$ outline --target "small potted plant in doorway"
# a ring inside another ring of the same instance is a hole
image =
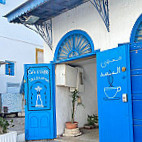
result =
[[[98,128],[98,116],[94,114],[92,115],[88,115],[87,122],[88,120],[88,124],[86,124],[85,123],[84,128],[89,129]]]
[[[65,134],[63,135],[68,136],[76,136],[81,134],[78,128],[78,122],[75,121],[75,114],[76,108],[78,105],[82,105],[83,106],[81,99],[82,98],[78,95],[79,93],[77,89],[75,89],[72,93],[72,111],[71,109],[72,112],[71,117],[71,121],[67,122],[66,121],[66,125]],[[68,135],[66,133],[66,131],[68,132],[72,132]],[[73,133],[74,133],[74,135],[70,134]]]

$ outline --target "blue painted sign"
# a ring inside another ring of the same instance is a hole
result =
[[[99,135],[100,141],[98,142],[133,142],[133,137],[132,116],[132,111],[131,98],[130,77],[130,72],[129,49],[128,45],[125,45],[118,48],[113,49],[97,53],[97,82],[98,104],[99,126]]]
[[[25,98],[26,102],[25,109],[25,134],[26,140],[33,140],[48,139],[52,139],[56,137],[56,132],[55,105],[55,101],[54,84],[55,86],[54,77],[54,70],[53,65],[49,64],[35,64],[33,65],[25,65],[25,91]]]

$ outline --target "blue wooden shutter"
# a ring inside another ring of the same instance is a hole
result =
[[[5,67],[5,74],[8,75],[9,75],[8,66],[8,64],[6,64]]]
[[[14,76],[14,63],[10,63],[10,67],[11,71],[10,70],[10,75]]]
[[[5,4],[6,2],[6,0],[0,0],[1,5],[2,4]]]
[[[14,63],[12,62],[7,61],[8,64],[6,64],[5,69],[5,74],[8,75],[14,76]],[[10,69],[10,74],[9,71],[9,67]]]

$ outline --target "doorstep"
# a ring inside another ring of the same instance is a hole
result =
[[[22,134],[18,134],[17,137],[17,142],[25,142],[25,133],[20,133]]]
[[[5,133],[0,135],[0,142],[16,142],[17,136],[17,132],[15,131],[9,131],[11,132]]]

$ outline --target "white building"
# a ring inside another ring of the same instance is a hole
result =
[[[72,50],[70,53],[65,53],[61,54],[63,47],[66,51],[68,47],[63,46],[69,41],[71,45],[71,37],[76,31],[78,32],[76,36],[78,38],[80,32],[88,35],[85,37],[89,37],[93,42],[94,52],[98,50],[102,51],[114,48],[126,43],[130,43],[130,41],[132,30],[135,23],[141,14],[142,12],[142,0],[110,0],[108,4],[109,10],[109,16],[106,14],[102,14],[103,20],[94,6],[96,0],[88,1],[84,1],[80,4],[71,8],[67,8],[64,10],[60,10],[58,2],[51,8],[59,8],[54,14],[49,10],[48,3],[46,0],[40,5],[33,8],[32,9],[32,5],[29,13],[26,7],[30,2],[30,1],[21,6],[13,11],[7,15],[9,22],[18,23],[23,23],[17,18],[23,18],[26,22],[30,16],[35,16],[39,17],[39,22],[49,20],[51,17],[52,23],[52,52],[47,44],[44,44],[44,63],[50,63],[50,61],[54,61],[56,65],[56,109],[57,131],[57,136],[63,133],[65,125],[65,122],[70,121],[71,114],[70,87],[73,87],[65,84],[63,85],[58,85],[58,74],[61,70],[60,68],[58,72],[58,65],[65,63],[73,67],[82,67],[83,71],[84,91],[80,91],[80,95],[85,108],[78,107],[76,115],[76,119],[79,123],[79,127],[83,127],[87,122],[87,115],[98,114],[97,96],[102,94],[97,94],[97,81],[96,74],[97,76],[96,63],[96,59],[95,55],[89,58],[83,58],[82,60],[78,60],[78,54],[76,50]],[[104,20],[108,20],[109,19],[109,33],[103,21]],[[18,16],[16,12],[22,10],[29,15],[25,18],[22,11]],[[74,76],[69,77],[69,82],[77,78]],[[69,63],[71,57],[75,57],[73,61]],[[66,1],[62,6],[66,7]],[[137,37],[142,41],[141,40],[141,36]],[[136,42],[134,39],[131,43]],[[41,11],[40,7],[44,8]],[[66,55],[67,54],[67,58],[62,54]],[[89,46],[87,50],[90,50]],[[61,77],[59,80],[63,79]],[[106,7],[106,11],[108,12]]]
[[[0,93],[4,94],[9,93],[19,93],[20,87],[24,73],[24,64],[31,63],[36,63],[36,52],[39,53],[39,49],[43,49],[43,43],[39,36],[29,30],[22,25],[20,27],[18,30],[17,27],[19,25],[13,25],[8,23],[6,18],[3,17],[5,14],[6,13],[12,9],[17,6],[22,2],[25,0],[21,1],[16,0],[18,1],[13,0],[15,1],[6,1],[5,5],[4,3],[3,5],[1,0],[0,3],[0,50],[1,48],[0,57],[0,61],[13,63],[13,69],[10,70],[14,73],[11,74],[7,72],[6,74],[6,66],[8,65],[1,65],[0,70],[0,82],[1,80],[0,89]],[[14,87],[13,85],[13,89],[7,89],[11,86],[12,88],[12,84],[15,85],[13,84],[17,85]],[[17,88],[15,91],[14,88]],[[7,97],[9,98],[9,94]],[[38,60],[38,55],[37,58]]]

